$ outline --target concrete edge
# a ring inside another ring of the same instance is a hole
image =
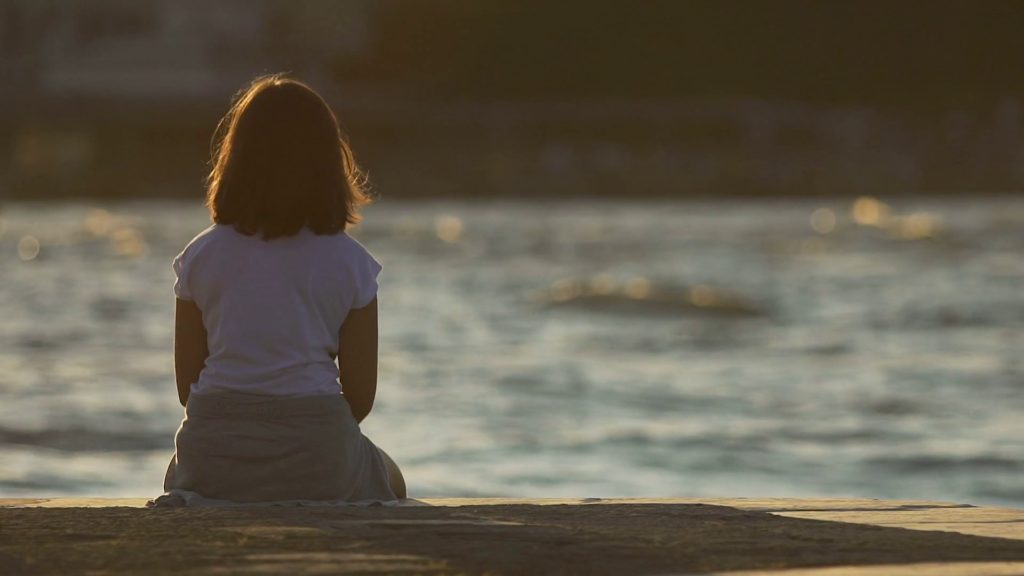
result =
[[[956,503],[931,501],[819,498],[574,498],[527,499],[513,498],[426,498],[403,500],[399,506],[444,506],[449,507],[511,505],[605,505],[628,504],[661,505],[703,505],[731,507],[744,510],[765,512],[789,517],[910,529],[944,531],[980,536],[1024,540],[1024,510],[974,506]],[[0,498],[0,508],[95,508],[122,507],[141,508],[146,506],[148,498]]]

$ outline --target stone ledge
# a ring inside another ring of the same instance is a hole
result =
[[[723,506],[790,517],[922,530],[948,531],[981,536],[1007,538],[1024,540],[1024,510],[973,506],[964,504],[933,501],[815,498],[799,499],[775,498],[721,498],[717,499],[645,498],[520,499],[510,498],[428,498],[404,501],[403,506],[462,507],[466,506],[529,505],[694,504]],[[0,499],[0,507],[83,508],[130,507],[144,508],[148,498],[54,498],[50,499]]]
[[[454,574],[465,573],[530,574],[556,572],[598,574],[776,574],[787,576],[847,576],[921,574],[996,576],[1024,573],[1024,511],[940,502],[855,499],[412,499],[397,507],[185,509],[145,509],[146,498],[0,499],[0,574],[131,573],[397,573]]]

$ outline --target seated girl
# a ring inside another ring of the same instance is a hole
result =
[[[174,360],[179,399],[186,415],[176,435],[176,452],[165,477],[164,489],[192,492],[206,498],[244,502],[292,500],[390,500],[407,497],[399,467],[361,433],[359,425],[373,407],[377,381],[377,276],[382,268],[364,247],[345,233],[346,227],[359,221],[359,207],[369,202],[361,187],[363,179],[331,109],[319,95],[303,83],[279,76],[261,77],[240,94],[218,128],[207,202],[214,224],[196,237],[174,261],[176,306]]]

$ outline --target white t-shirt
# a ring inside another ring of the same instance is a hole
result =
[[[192,392],[205,394],[229,391],[278,396],[302,396],[340,393],[338,369],[331,356],[339,350],[339,331],[350,310],[365,307],[376,297],[381,267],[360,243],[344,233],[318,236],[306,228],[295,236],[264,241],[260,236],[245,236],[230,226],[214,225],[197,236],[172,263],[177,278],[173,290],[178,299],[194,301],[202,312],[210,354],[197,382],[191,385]]]

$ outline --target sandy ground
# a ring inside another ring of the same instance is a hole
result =
[[[0,500],[0,574],[245,574],[268,573],[313,574],[573,574],[616,575],[732,573],[737,576],[773,572],[790,576],[848,576],[921,574],[999,576],[1024,573],[1024,511],[972,507],[947,503],[858,500],[548,500],[427,500],[416,506],[362,508],[145,509],[142,500],[73,500]]]

